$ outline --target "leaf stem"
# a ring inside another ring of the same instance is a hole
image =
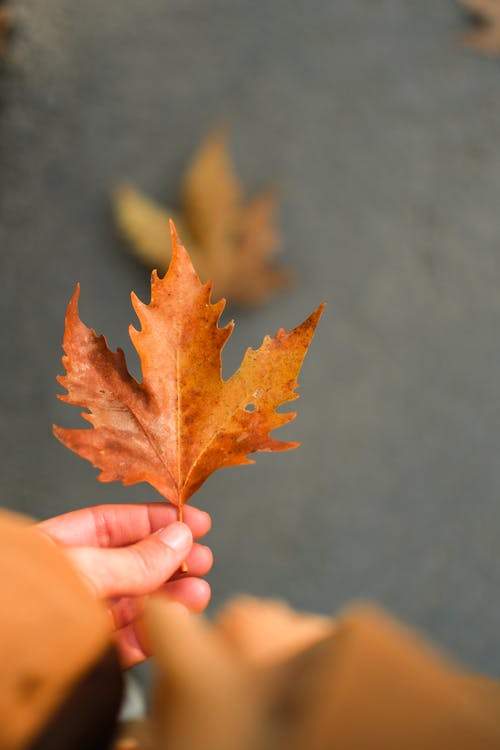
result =
[[[177,512],[178,520],[179,522],[183,522],[183,506],[184,505],[180,504],[177,507]],[[182,573],[184,573],[188,572],[188,567],[186,562],[184,561],[182,564],[180,569]]]

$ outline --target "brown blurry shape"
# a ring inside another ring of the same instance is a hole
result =
[[[154,664],[157,680],[153,696],[153,711],[150,719],[152,747],[173,750],[196,748],[203,750],[251,750],[245,739],[254,735],[255,722],[259,717],[256,711],[255,684],[252,675],[234,654],[222,636],[202,618],[191,615],[163,599],[156,599],[150,603],[146,616],[147,631],[154,654]]]
[[[121,675],[117,655],[112,649],[112,631],[106,612],[65,556],[52,541],[34,527],[32,521],[0,510],[0,598],[2,605],[0,626],[0,750],[10,750],[30,748],[66,748],[70,739],[79,747],[78,741],[88,739],[89,746],[101,748],[115,723],[121,695]]]
[[[278,190],[269,188],[258,193],[249,200],[244,200],[243,189],[236,175],[229,155],[226,130],[219,128],[209,133],[192,159],[182,178],[179,192],[180,210],[175,221],[189,245],[193,261],[202,281],[212,280],[215,296],[226,296],[231,303],[244,306],[253,306],[265,303],[274,293],[290,284],[292,277],[289,271],[274,264],[280,242],[275,220],[278,198]],[[164,271],[168,262],[168,219],[176,214],[155,203],[128,184],[122,184],[115,190],[113,202],[117,226],[136,256],[149,267]]]
[[[500,0],[461,0],[461,4],[471,17],[475,24],[475,28],[469,32],[464,37],[464,43],[470,48],[479,52],[490,55],[500,55]]]
[[[153,713],[142,727],[141,750],[183,750],[188,747],[201,750],[395,750],[493,750],[500,747],[500,689],[497,682],[468,676],[418,636],[373,606],[355,607],[335,621],[291,612],[278,603],[239,600],[221,615],[215,627],[180,611],[176,605],[157,600],[147,613],[146,624],[157,675]],[[258,639],[276,644],[267,651],[253,647]],[[289,650],[286,657],[276,637],[280,630]],[[300,646],[296,637],[310,628],[309,635]],[[138,725],[124,731],[138,738]]]
[[[0,60],[4,56],[5,52],[7,37],[12,25],[12,11],[8,8],[0,7]]]
[[[334,626],[331,618],[312,614],[308,615],[295,611],[284,602],[272,600],[264,600],[248,596],[240,596],[228,603],[218,615],[215,624],[219,632],[243,659],[253,664],[260,664],[276,662],[288,658],[332,633]]]

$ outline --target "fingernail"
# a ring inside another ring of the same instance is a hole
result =
[[[163,543],[176,550],[184,550],[188,548],[192,542],[192,535],[190,529],[185,523],[176,522],[158,531],[157,533]]]

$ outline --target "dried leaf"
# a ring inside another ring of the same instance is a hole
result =
[[[289,332],[280,329],[273,339],[266,337],[258,350],[248,349],[239,370],[225,382],[221,377],[221,351],[232,332],[233,322],[221,329],[217,326],[225,301],[210,304],[211,284],[201,284],[172,224],[172,259],[167,275],[162,279],[153,271],[151,286],[151,301],[147,306],[132,294],[132,302],[142,328],[128,330],[141,362],[142,382],[138,382],[129,374],[122,350],[110,351],[104,338],[85,326],[78,316],[78,287],[68,307],[63,347],[65,374],[57,379],[68,392],[59,396],[63,401],[89,409],[81,415],[92,425],[92,429],[66,429],[54,426],[54,433],[61,442],[99,468],[101,481],[119,480],[128,485],[145,481],[180,508],[214,471],[225,466],[253,463],[247,456],[257,451],[275,451],[295,448],[299,443],[279,441],[268,433],[294,419],[295,413],[276,413],[277,406],[297,398],[297,376],[323,309],[323,304],[301,325]]]
[[[243,198],[243,190],[236,176],[228,153],[226,132],[221,128],[211,132],[201,145],[188,167],[181,182],[180,195],[181,210],[178,219],[183,235],[189,238],[192,258],[199,275],[205,281],[211,278],[216,296],[227,296],[232,303],[251,306],[264,303],[278,290],[289,285],[292,277],[289,271],[275,265],[274,260],[280,244],[275,222],[278,191],[269,189],[259,193],[246,203]],[[167,262],[165,227],[172,212],[154,203],[129,185],[119,187],[114,193],[114,209],[117,226],[139,259],[150,267],[156,267],[163,272]]]
[[[475,28],[464,36],[464,43],[470,48],[483,53],[491,55],[500,55],[500,0],[461,0],[461,4],[476,23]]]

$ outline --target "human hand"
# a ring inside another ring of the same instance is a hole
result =
[[[142,661],[149,655],[137,626],[148,596],[155,592],[162,592],[190,611],[200,612],[207,606],[211,594],[209,584],[200,577],[210,570],[213,560],[210,548],[192,541],[203,536],[210,530],[211,520],[207,513],[190,506],[183,508],[184,523],[177,523],[177,508],[166,503],[148,503],[129,505],[105,505],[86,508],[58,516],[36,524],[37,528],[62,547],[80,574],[89,584],[97,597],[105,602],[113,620],[116,643],[125,669]],[[184,574],[178,571],[183,562],[187,563],[188,573]]]

